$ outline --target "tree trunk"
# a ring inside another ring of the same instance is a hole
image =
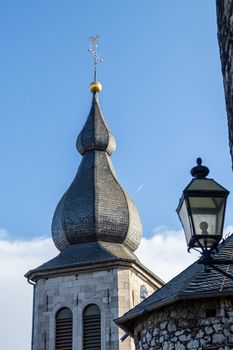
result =
[[[233,0],[216,0],[217,14],[218,38],[222,68],[223,79],[224,83],[225,97],[228,122],[229,141],[230,151],[232,162],[232,168],[233,166]]]

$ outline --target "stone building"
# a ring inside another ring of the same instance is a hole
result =
[[[227,350],[233,350],[233,281],[210,267],[208,269],[197,261],[149,297],[126,313],[115,321],[119,327],[129,334],[134,338],[136,350],[202,350],[206,349]],[[233,234],[227,240],[220,245],[219,250],[215,256],[221,259],[233,259]],[[233,266],[218,266],[229,273],[233,274]]]
[[[218,40],[219,44],[222,69],[224,84],[225,97],[227,113],[228,123],[229,143],[232,162],[233,166],[233,0],[216,0],[217,12],[218,36]]]
[[[122,344],[121,337],[125,335],[112,321],[163,285],[162,281],[144,266],[140,262],[134,253],[140,242],[142,233],[141,221],[135,205],[120,184],[111,163],[110,157],[116,146],[115,140],[104,120],[98,98],[100,83],[92,83],[91,88],[93,95],[90,113],[84,126],[77,139],[77,149],[83,157],[77,173],[72,183],[57,205],[52,224],[52,237],[55,245],[60,252],[55,258],[30,271],[25,275],[30,283],[34,284],[32,342],[32,350],[130,350],[134,348],[133,343],[129,337]]]

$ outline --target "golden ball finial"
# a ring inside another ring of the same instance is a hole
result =
[[[94,81],[90,84],[89,88],[92,93],[98,93],[102,90],[102,86],[100,82],[96,81]]]

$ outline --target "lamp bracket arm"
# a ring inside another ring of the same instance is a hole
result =
[[[207,266],[211,267],[215,265],[233,265],[233,260],[225,259],[215,259],[211,257],[203,257],[199,262],[200,264],[209,265]]]
[[[214,266],[216,265],[212,263],[208,264],[210,263],[204,263],[204,265],[210,267],[216,271],[222,274],[226,277],[232,280],[233,280],[233,275],[228,273],[229,272],[227,272],[216,266]]]
[[[233,260],[225,259],[213,259],[212,262],[214,265],[233,265]]]

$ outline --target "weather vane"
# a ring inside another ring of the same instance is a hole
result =
[[[102,59],[100,54],[97,53],[96,49],[98,45],[99,41],[99,35],[94,36],[90,37],[90,46],[88,50],[91,54],[93,58],[94,64],[94,81],[96,81],[96,77],[97,73],[96,74],[98,64],[103,62],[103,59]]]

